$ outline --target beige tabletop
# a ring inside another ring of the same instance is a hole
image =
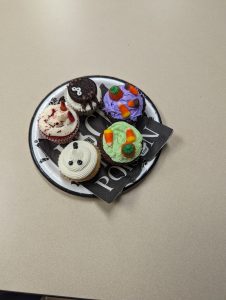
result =
[[[226,299],[226,171],[225,158],[226,140],[225,136],[226,88],[226,2],[222,0],[162,0],[139,1],[37,0],[0,0],[0,108],[1,113],[0,186],[0,289],[46,294],[101,299],[201,300]],[[36,168],[30,156],[28,144],[28,127],[33,112],[43,97],[56,86],[71,78],[91,74],[112,75],[135,83],[150,96],[158,107],[164,123],[174,129],[174,133],[154,169],[136,189],[123,195],[119,200],[110,205],[100,200],[68,195],[48,183]]]

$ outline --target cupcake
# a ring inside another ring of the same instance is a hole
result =
[[[101,93],[100,88],[96,86],[95,82],[90,79],[86,77],[82,78],[80,78],[74,79],[70,81],[65,91],[64,96],[65,99],[68,105],[74,109],[79,115],[89,115],[93,113],[100,105],[102,101],[101,98]]]
[[[76,135],[78,131],[79,125],[79,118],[75,111],[70,108],[63,101],[59,104],[51,105],[47,106],[40,116],[38,122],[39,129],[42,136],[49,140],[58,144],[62,144],[69,143]]]
[[[145,107],[145,102],[144,98],[140,93],[137,88],[127,82],[126,84],[119,86],[112,86],[105,94],[103,98],[103,104],[104,108],[103,109],[110,120],[115,121],[125,121],[132,124],[136,123],[143,114]]]
[[[100,137],[99,145],[103,159],[107,162],[113,165],[120,165],[127,164],[133,162],[138,159],[141,153],[142,149],[142,136],[140,132],[133,126],[123,121],[119,121],[114,123],[103,132]]]
[[[67,145],[62,151],[59,157],[58,164],[60,172],[66,177],[76,182],[83,182],[91,180],[97,173],[100,167],[100,162],[101,158],[100,153],[97,147],[86,141],[75,141]]]

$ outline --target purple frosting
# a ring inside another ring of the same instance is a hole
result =
[[[138,117],[142,115],[143,107],[144,103],[142,102],[144,101],[142,96],[138,93],[138,95],[133,94],[124,87],[126,86],[120,86],[120,90],[121,89],[123,93],[123,97],[117,101],[112,100],[109,95],[109,91],[106,93],[103,99],[104,105],[104,111],[112,117],[112,118],[120,120],[129,120],[136,121]],[[130,112],[130,116],[126,119],[123,118],[120,111],[118,107],[119,104],[123,104],[127,107]],[[128,101],[130,100],[134,100],[136,99],[140,100],[139,101],[139,107],[129,107],[128,105]]]

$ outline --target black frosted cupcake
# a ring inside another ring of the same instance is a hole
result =
[[[80,78],[74,79],[70,81],[64,94],[65,100],[69,106],[75,110],[79,115],[89,115],[93,113],[101,104],[102,101],[100,88],[96,85],[94,81],[87,77],[83,77],[85,78]]]

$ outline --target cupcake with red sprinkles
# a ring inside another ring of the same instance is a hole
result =
[[[79,125],[79,118],[76,112],[66,105],[64,101],[62,101],[58,104],[56,104],[47,106],[41,114],[38,121],[38,125],[42,136],[51,141],[58,144],[65,144],[71,142],[76,136],[78,131]]]

